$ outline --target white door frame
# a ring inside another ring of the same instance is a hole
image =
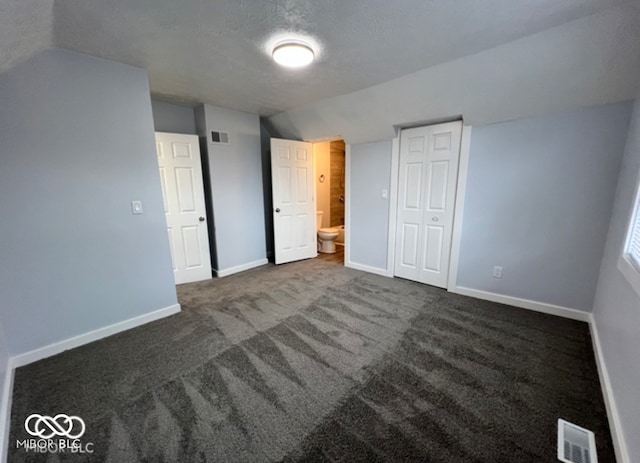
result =
[[[463,125],[462,131],[458,172],[458,179],[455,200],[453,231],[451,246],[450,262],[447,289],[450,292],[454,292],[457,286],[457,280],[460,254],[466,190],[468,172],[470,149],[470,143],[472,127]]]
[[[344,239],[345,244],[344,267],[351,267],[351,211],[351,144],[345,144],[345,216]]]
[[[460,156],[458,170],[458,178],[455,198],[453,232],[452,236],[448,278],[447,279],[447,291],[454,291],[457,285],[457,279],[462,233],[462,225],[470,149],[471,126],[463,124],[460,148]],[[390,185],[388,243],[386,276],[394,278],[397,215],[400,151],[400,130],[397,134],[392,141],[392,153]],[[346,171],[350,177],[350,170]]]

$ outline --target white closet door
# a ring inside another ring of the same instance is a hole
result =
[[[435,286],[446,288],[447,284],[452,235],[462,122],[453,122],[437,125],[403,130],[401,134],[400,151],[399,186],[397,220],[395,275],[401,277]]]

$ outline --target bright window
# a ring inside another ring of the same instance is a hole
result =
[[[630,219],[625,243],[622,254],[619,261],[619,267],[626,278],[640,296],[640,180],[637,189]]]

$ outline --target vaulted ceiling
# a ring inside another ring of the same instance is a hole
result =
[[[169,101],[191,103],[205,102],[267,116],[324,99],[356,91],[442,63],[473,54],[622,4],[625,0],[312,0],[0,0],[0,71],[4,71],[36,52],[51,47],[63,48],[145,68],[148,72],[152,93]],[[311,37],[317,47],[318,60],[310,68],[293,71],[277,67],[271,60],[269,46],[276,38],[288,33]]]

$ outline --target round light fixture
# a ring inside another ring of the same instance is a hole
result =
[[[282,66],[286,67],[297,68],[309,65],[315,58],[314,52],[310,45],[305,42],[298,40],[288,40],[279,42],[275,45],[272,52],[272,56],[275,62]]]

